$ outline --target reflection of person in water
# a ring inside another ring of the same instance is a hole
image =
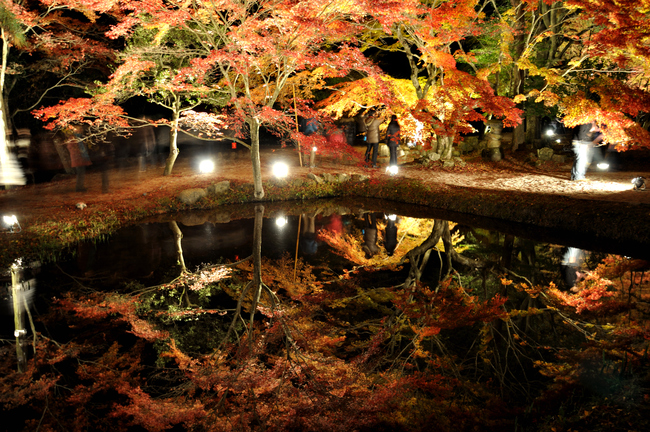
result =
[[[391,214],[386,217],[386,225],[384,235],[384,245],[388,256],[392,256],[397,246],[397,236],[396,215]]]
[[[363,233],[364,245],[361,249],[365,252],[365,256],[367,259],[371,258],[379,252],[379,248],[377,245],[377,234],[376,215],[373,213],[364,213],[364,219],[365,223]]]
[[[585,257],[585,253],[582,249],[571,247],[569,247],[563,257],[561,264],[565,283],[568,289],[573,289],[577,283],[584,278],[584,274],[581,270]]]
[[[301,239],[300,243],[302,252],[306,255],[312,255],[316,253],[318,247],[318,243],[316,239],[315,222],[315,216],[309,216],[303,213],[301,216]]]

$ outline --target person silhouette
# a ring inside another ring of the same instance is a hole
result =
[[[371,258],[379,252],[379,248],[377,245],[377,234],[376,215],[373,213],[364,213],[364,223],[365,221],[363,232],[364,245],[362,246],[362,250],[363,250],[367,259]]]
[[[392,256],[397,246],[397,236],[396,215],[392,214],[387,216],[386,217],[386,224],[384,232],[384,246],[386,250],[388,256]]]

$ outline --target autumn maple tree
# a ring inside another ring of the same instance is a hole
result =
[[[17,114],[30,111],[42,104],[44,99],[77,92],[95,79],[104,78],[108,73],[108,66],[113,60],[114,51],[101,33],[107,29],[95,21],[96,16],[79,3],[71,4],[59,2],[41,1],[29,2],[3,0],[0,4],[0,34],[2,42],[0,73],[0,154],[5,163],[8,140],[15,128],[26,127],[25,123],[16,125],[14,120]]]
[[[444,159],[451,158],[452,147],[459,133],[473,131],[470,121],[484,121],[493,116],[503,118],[505,125],[512,126],[519,122],[519,112],[508,98],[497,96],[485,77],[477,77],[460,70],[457,63],[459,59],[472,62],[472,57],[457,49],[461,40],[478,32],[479,13],[474,9],[475,1],[454,0],[439,2],[426,2],[414,1],[377,5],[371,5],[368,11],[372,19],[363,23],[358,35],[364,42],[363,49],[377,49],[383,52],[399,53],[402,57],[410,79],[385,79],[380,81],[372,78],[345,83],[340,90],[320,104],[325,111],[355,113],[360,111],[359,107],[383,104],[400,114],[405,133],[411,141],[430,147]]]
[[[167,86],[168,94],[179,104],[181,99],[193,104],[207,102],[210,94],[219,94],[225,106],[228,126],[235,138],[250,138],[250,146],[256,199],[264,196],[261,175],[259,149],[259,131],[264,124],[271,129],[295,124],[295,113],[285,111],[289,104],[279,105],[279,100],[291,79],[304,70],[320,67],[325,76],[343,76],[353,69],[360,69],[371,75],[377,72],[354,45],[351,39],[353,22],[364,15],[361,4],[329,2],[314,0],[298,2],[256,1],[234,1],[219,3],[189,2],[124,1],[116,18],[119,22],[107,33],[111,37],[131,40],[147,29],[152,47],[132,51],[133,55],[124,57],[123,62],[109,82],[95,89],[96,96],[86,101],[72,100],[40,112],[44,118],[55,118],[59,124],[75,121],[95,122],[100,121],[121,121],[121,114],[115,106],[120,94],[128,94],[135,87],[153,99],[161,95],[160,86]],[[173,53],[178,57],[181,52],[185,59],[167,67],[138,57],[145,54],[169,58]],[[194,129],[211,130],[210,122],[198,122],[191,124]],[[203,110],[206,115],[219,112],[206,103]],[[141,77],[147,74],[153,76],[147,83],[142,82]],[[180,88],[190,93],[179,93]]]
[[[481,60],[480,74],[487,74],[498,92],[525,103],[530,132],[538,131],[538,117],[541,113],[562,118],[566,126],[571,127],[594,120],[603,126],[606,141],[622,150],[649,143],[650,136],[641,124],[650,110],[648,90],[648,50],[647,46],[648,26],[647,1],[614,2],[600,1],[565,0],[548,2],[526,1],[514,1],[509,4],[494,3],[479,40],[487,41],[495,35],[499,35],[491,42],[473,50]]]

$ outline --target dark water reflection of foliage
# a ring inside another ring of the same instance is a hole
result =
[[[19,419],[17,430],[56,429],[63,424],[73,430],[361,430],[589,430],[646,429],[648,404],[648,285],[647,262],[605,253],[586,252],[575,266],[566,259],[567,246],[536,242],[525,236],[498,232],[462,223],[403,215],[394,218],[372,209],[318,208],[287,216],[258,205],[252,219],[194,224],[151,224],[125,231],[126,242],[79,246],[74,259],[42,270],[38,295],[48,303],[34,302],[36,339],[23,342],[30,352],[23,373],[16,373],[14,346],[3,344],[2,416]]]

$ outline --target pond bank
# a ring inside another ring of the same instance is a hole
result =
[[[337,197],[346,197],[352,201],[373,198],[446,210],[470,217],[481,217],[557,230],[559,237],[564,233],[588,236],[634,246],[640,250],[650,244],[650,229],[644,222],[650,211],[650,193],[632,191],[629,186],[625,189],[628,177],[646,174],[641,171],[591,174],[592,182],[578,183],[566,181],[569,165],[529,166],[521,158],[511,157],[499,164],[468,159],[466,167],[447,169],[436,166],[426,168],[416,165],[401,167],[398,177],[388,176],[383,169],[369,170],[351,159],[346,162],[333,159],[321,160],[317,169],[293,166],[287,185],[280,186],[270,178],[271,163],[276,160],[292,158],[296,155],[287,150],[267,150],[262,161],[266,195],[263,202],[268,205],[278,201],[298,207],[304,200]],[[16,258],[27,255],[43,256],[85,238],[93,238],[107,234],[121,226],[155,215],[193,209],[200,210],[219,208],[225,205],[252,202],[250,158],[240,156],[222,160],[215,175],[208,176],[195,174],[192,158],[181,159],[175,168],[173,176],[163,177],[157,169],[142,173],[132,166],[121,172],[112,172],[111,194],[98,194],[101,182],[99,173],[88,173],[88,193],[74,193],[74,178],[62,178],[56,181],[0,192],[0,204],[4,214],[11,213],[18,215],[23,232],[0,235],[0,263],[4,266],[11,264]],[[188,188],[205,187],[223,180],[230,180],[230,189],[225,195],[204,199],[191,206],[181,204],[176,198],[179,192]],[[316,174],[341,172],[368,175],[369,181],[318,184],[308,179],[309,172]],[[82,211],[75,206],[81,202],[87,205]],[[606,189],[613,186],[623,189]]]

